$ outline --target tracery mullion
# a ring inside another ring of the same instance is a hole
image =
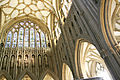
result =
[[[35,49],[36,47],[36,42],[37,44],[36,39],[36,27],[35,29],[36,25],[34,25],[34,39]]]
[[[25,29],[27,28],[24,28],[24,32],[23,36],[24,34],[23,39],[23,49],[25,46]]]
[[[39,31],[39,35],[40,43],[40,49],[42,45],[41,42],[41,33]]]
[[[19,34],[19,30],[18,28],[17,35],[17,42],[16,46],[18,49],[18,42]]]
[[[11,48],[13,43],[14,34],[11,30],[12,34],[11,41],[10,49]]]
[[[28,47],[30,47],[30,27],[29,29],[29,35],[28,42],[29,40],[28,44]]]
[[[48,37],[46,33],[46,49],[48,45],[47,46],[48,42]]]
[[[1,31],[1,27],[2,19],[2,9],[0,7],[0,29]]]
[[[46,41],[47,35],[45,34],[44,33],[45,37],[45,49],[47,46],[47,39]]]

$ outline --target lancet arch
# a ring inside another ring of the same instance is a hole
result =
[[[40,80],[47,80],[47,77],[51,79],[52,80],[59,80],[58,76],[56,74],[49,70],[44,70],[46,71],[42,73],[39,79]]]
[[[25,70],[19,74],[16,80],[23,80],[27,78],[31,80],[38,80],[36,76],[31,72],[27,70]]]
[[[0,80],[2,79],[3,80],[12,80],[11,76],[5,71],[0,71]]]

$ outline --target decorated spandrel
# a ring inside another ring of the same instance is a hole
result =
[[[10,31],[7,36],[6,45],[5,46],[6,48],[11,46],[11,44],[12,32]]]
[[[36,34],[36,47],[40,47],[40,37],[38,31]]]
[[[35,35],[34,37],[35,33],[34,35],[34,29],[32,27],[30,30],[30,47],[34,48],[35,46]]]
[[[17,32],[15,32],[13,36],[13,42],[12,46],[14,49],[17,45]]]
[[[29,44],[28,40],[29,42],[29,29],[27,27],[25,30],[25,40],[24,38],[25,44],[24,42],[24,47],[28,47],[28,42]]]
[[[24,29],[22,28],[20,28],[19,33],[18,46],[19,47],[23,47],[23,41],[24,33]]]

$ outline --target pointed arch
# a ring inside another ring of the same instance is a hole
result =
[[[3,76],[8,80],[12,80],[11,76],[5,71],[0,71],[0,77]]]
[[[25,76],[21,79],[24,80],[33,80],[29,77],[30,76],[26,74],[27,75],[23,75]]]
[[[4,38],[6,37],[6,31],[10,29],[12,26],[14,24],[21,21],[25,20],[29,20],[33,22],[38,24],[39,25],[41,30],[47,34],[51,33],[50,32],[46,24],[45,24],[40,20],[34,17],[30,16],[21,16],[23,17],[15,18],[11,20],[7,23],[3,25],[1,36],[1,39],[3,39],[2,41],[4,42]]]
[[[52,76],[51,76],[47,73],[44,78],[43,80],[54,80]]]
[[[99,77],[103,77],[105,79],[111,79],[111,76],[106,66],[104,61],[98,51],[94,45],[89,42],[84,40],[85,39],[81,39],[77,41],[75,53],[75,57],[76,69],[78,70],[75,70],[79,72],[77,73],[82,76],[79,78],[84,78]],[[100,71],[99,69],[101,68],[104,69]],[[105,75],[108,76],[108,77],[103,76]],[[102,75],[103,73],[104,75]]]
[[[62,80],[74,80],[72,72],[70,68],[67,64],[63,63],[62,72]]]
[[[47,75],[51,76],[53,79],[54,80],[59,80],[58,76],[56,74],[49,70],[46,70],[45,73],[44,71],[40,77],[40,80],[44,80],[44,79],[46,76]]]
[[[20,73],[20,76],[19,74],[16,80],[22,80],[25,75],[27,75],[33,80],[38,80],[36,76],[31,72],[28,70],[24,70],[24,71]]]

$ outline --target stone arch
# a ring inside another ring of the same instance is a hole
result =
[[[2,30],[1,34],[1,38],[2,40],[0,41],[4,42],[4,40],[2,39],[4,39],[6,35],[6,31],[10,29],[12,25],[18,22],[25,20],[29,20],[39,25],[41,30],[46,33],[49,34],[50,32],[47,26],[48,25],[46,25],[40,20],[31,16],[21,16],[23,17],[15,18],[13,19],[8,22],[9,23],[4,24]]]
[[[74,80],[73,73],[69,66],[65,63],[63,63],[62,72],[62,80],[70,80]],[[67,71],[67,75],[66,73]],[[68,74],[69,72],[69,76]],[[67,78],[68,79],[66,79],[66,78]]]
[[[111,20],[112,16],[111,14],[112,2],[114,0],[105,1],[107,0],[101,0],[100,9],[100,21],[102,33],[103,43],[100,43],[103,45],[101,45],[103,48],[102,53],[106,53],[106,56],[104,56],[108,59],[104,59],[106,63],[108,68],[109,68],[109,70],[114,78],[115,79],[120,79],[120,75],[119,77],[120,73],[119,71],[120,69],[120,65],[119,67],[120,63],[120,50],[119,45],[114,35],[113,36],[112,24],[111,22],[112,18]],[[114,16],[114,13],[113,14]]]
[[[47,74],[51,76],[54,80],[59,80],[58,76],[54,73],[49,70],[46,70],[46,71],[42,73],[39,79],[40,80],[44,80],[44,79]]]
[[[117,49],[118,49],[117,45],[118,47],[118,42],[116,40],[114,34],[113,36],[113,32],[112,28],[113,30],[111,20],[112,17],[110,13],[111,13],[112,1],[114,0],[105,1],[107,0],[102,0],[100,6],[101,6],[100,9],[100,21],[102,33],[103,38],[105,41],[103,45],[104,49],[106,46],[106,48],[110,47],[116,50]]]
[[[81,39],[77,41],[75,53],[75,63],[76,71],[79,71],[77,73],[79,76],[79,78],[86,78],[97,77],[102,77],[106,79],[108,79],[108,78],[112,80],[112,78],[108,70],[104,61],[98,51],[94,45],[87,41],[83,39]],[[109,77],[105,78],[104,76],[99,76],[101,75],[98,76],[96,73],[96,67],[97,63],[100,63],[105,70],[103,71],[108,74],[103,74]],[[89,63],[87,63],[87,61],[91,61],[90,64],[90,68],[87,67],[89,67]],[[89,57],[90,60],[88,60]]]
[[[24,71],[19,74],[21,75],[17,75],[19,76],[15,79],[18,80],[22,80],[22,78],[26,75],[27,75],[33,80],[38,80],[38,79],[33,73],[28,70],[24,70]]]
[[[5,71],[0,71],[0,76],[4,76],[7,80],[13,80],[9,74]]]

